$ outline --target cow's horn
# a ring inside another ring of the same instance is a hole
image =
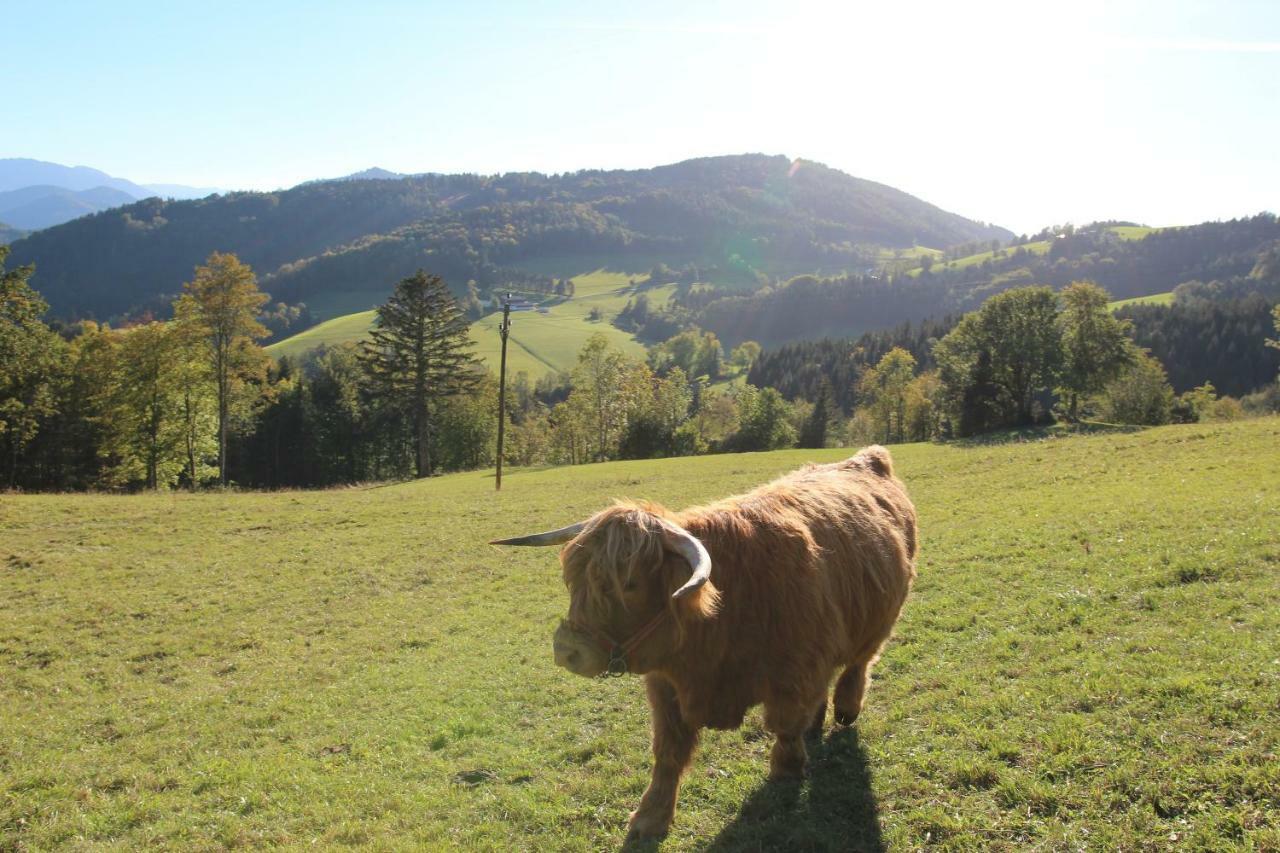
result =
[[[673,598],[679,598],[699,588],[709,580],[712,565],[710,555],[700,541],[690,533],[674,523],[663,520],[662,524],[667,535],[667,543],[688,562],[692,569],[692,575],[688,581],[673,593]]]
[[[504,539],[491,540],[489,544],[498,545],[533,546],[548,546],[562,544],[575,538],[586,526],[586,522],[579,522],[574,524],[554,530],[540,533]]]

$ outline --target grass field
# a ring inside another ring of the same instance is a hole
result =
[[[1147,304],[1168,305],[1173,303],[1174,299],[1174,293],[1170,291],[1131,298],[1109,302],[1107,308],[1112,311],[1125,306],[1139,304]]]
[[[1111,226],[1109,230],[1126,240],[1134,240],[1141,239],[1154,232],[1161,229],[1147,226]]]
[[[960,270],[979,265],[986,261],[995,259],[996,253],[988,251],[967,256],[948,262],[936,261],[930,269],[934,272],[938,272]],[[1048,252],[1051,244],[1048,240],[1024,243],[1020,248],[1031,254],[1044,254]],[[918,276],[922,271],[919,267],[909,272],[914,276]],[[999,250],[1007,255],[1012,255],[1014,248]]]
[[[674,291],[674,285],[639,289],[631,288],[630,282],[645,275],[613,270],[599,269],[573,278],[576,294],[570,299],[548,301],[550,313],[520,312],[513,315],[512,331],[508,346],[508,370],[512,373],[526,371],[534,380],[547,373],[571,369],[581,348],[592,334],[603,333],[613,346],[634,357],[643,358],[646,348],[633,336],[611,325],[610,320],[639,292],[646,293],[654,307],[664,305]],[[375,311],[363,311],[328,320],[265,348],[274,356],[298,357],[322,344],[331,345],[364,339],[374,320]],[[491,313],[475,322],[470,330],[476,354],[496,372],[499,364],[501,343],[497,328],[501,321],[501,313]],[[593,309],[599,309],[605,319],[592,321],[587,318]]]
[[[807,460],[838,459],[849,452],[829,449],[510,471],[496,496],[490,475],[478,472],[392,486],[307,493],[0,496],[0,849],[371,845],[380,849],[586,850],[617,847],[648,774],[647,712],[639,680],[584,681],[552,666],[549,637],[567,604],[553,553],[544,549],[495,550],[485,540],[576,520],[623,494],[682,505],[746,488]],[[923,549],[916,588],[880,665],[856,730],[833,731],[816,747],[807,783],[767,784],[767,740],[755,711],[741,731],[710,733],[689,773],[666,850],[1031,849],[1280,849],[1280,418],[1011,443],[894,447],[897,464],[919,507]]]
[[[936,271],[965,269],[995,258],[995,253],[988,251],[960,258],[950,262],[935,262],[932,269]],[[1138,240],[1160,229],[1146,226],[1111,226],[1107,229],[1124,240]],[[1033,254],[1044,254],[1048,252],[1051,245],[1050,239],[1023,244],[1022,248]],[[917,268],[909,273],[917,277],[921,269]],[[1014,249],[1010,248],[1002,250],[1010,255]]]

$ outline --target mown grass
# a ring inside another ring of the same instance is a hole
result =
[[[647,497],[678,506],[746,488],[807,460],[839,459],[849,451],[829,449],[511,471],[495,496],[489,474],[473,473],[393,486],[310,493],[0,497],[0,848],[305,845],[545,850],[617,848],[648,773],[647,712],[638,680],[583,681],[552,666],[549,636],[567,603],[551,550],[488,548],[486,539],[580,519],[615,496]],[[766,783],[768,741],[755,712],[741,731],[709,734],[688,777],[667,850],[1028,849],[1277,849],[1280,845],[1280,580],[1280,419],[966,446],[901,445],[893,453],[919,507],[923,542],[918,584],[879,667],[858,729],[831,733],[814,750],[812,779],[798,786]]]
[[[653,307],[664,306],[674,290],[674,284],[650,288],[630,283],[644,281],[645,275],[601,268],[573,278],[575,292],[574,297],[542,299],[550,313],[520,312],[514,314],[508,346],[508,369],[511,374],[524,370],[535,380],[546,373],[570,370],[576,362],[577,354],[592,334],[604,334],[612,346],[633,357],[644,358],[645,348],[634,336],[615,327],[610,322],[629,300],[641,293],[647,294]],[[366,338],[374,320],[375,311],[362,311],[325,321],[266,348],[270,355],[299,357],[323,344],[330,346]],[[489,314],[472,324],[471,333],[475,354],[496,372],[500,362],[501,340],[497,330],[501,320],[500,311]],[[601,319],[588,319],[593,309],[600,311]]]

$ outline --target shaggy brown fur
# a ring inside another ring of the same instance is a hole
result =
[[[623,642],[665,606],[673,616],[633,651],[630,671],[644,674],[652,713],[654,764],[652,781],[631,821],[633,836],[664,835],[673,816],[680,777],[690,762],[700,728],[736,728],[750,707],[763,703],[765,725],[777,736],[771,757],[771,778],[803,774],[807,762],[803,735],[823,726],[830,680],[839,672],[834,699],[837,723],[852,724],[861,708],[869,670],[891,632],[913,580],[917,541],[915,510],[901,483],[894,477],[890,452],[875,445],[838,464],[810,465],[747,493],[674,514],[655,504],[622,502],[597,514],[560,555],[571,600],[568,623],[557,633],[557,660],[582,675],[603,672],[598,645],[578,629],[579,625]],[[658,517],[672,521],[699,538],[712,557],[711,583],[677,601],[670,596],[689,576],[689,564],[665,548]]]

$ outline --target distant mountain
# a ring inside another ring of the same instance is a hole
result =
[[[361,171],[338,177],[314,179],[303,182],[297,186],[306,186],[337,181],[386,180],[398,180],[416,176],[414,175],[393,172],[379,167],[372,167]]]
[[[25,236],[27,232],[24,230],[15,228],[3,222],[0,222],[0,245],[6,245],[15,241]]]
[[[123,192],[135,200],[145,198],[154,194],[143,187],[128,180],[113,177],[99,170],[83,166],[70,167],[54,163],[24,158],[0,159],[0,192],[35,186],[50,186],[75,191],[81,191],[101,187],[107,187]]]
[[[75,191],[55,186],[35,185],[0,193],[0,218],[19,228],[30,230],[36,230],[65,222],[83,215],[133,203],[136,199],[127,193],[107,186],[100,186],[90,189]]]
[[[472,279],[482,291],[535,276],[569,275],[610,263],[686,265],[717,270],[753,285],[803,272],[860,270],[876,264],[882,250],[920,245],[940,248],[977,240],[1012,239],[1010,232],[947,212],[903,192],[808,161],[754,154],[701,159],[644,170],[585,171],[569,174],[510,173],[498,176],[429,174],[385,180],[330,180],[270,193],[241,192],[191,201],[148,200],[38,232],[14,244],[11,263],[36,263],[33,281],[59,315],[107,318],[143,308],[159,309],[213,250],[233,251],[256,269],[273,299],[317,305],[381,299],[399,279],[422,267],[442,275],[461,294]]]
[[[147,184],[143,186],[147,190],[146,197],[158,197],[179,200],[197,199],[223,192],[223,190],[212,187],[195,187],[173,184]]]
[[[359,172],[353,173],[338,180],[396,180],[409,176],[404,174],[393,172],[377,167],[372,167]]]
[[[83,166],[69,167],[54,163],[23,158],[0,159],[0,218],[19,228],[34,230],[62,223],[84,215],[156,196],[179,199],[201,198],[217,191],[211,188],[200,188],[169,184],[140,185],[125,179],[113,177],[102,171]]]

